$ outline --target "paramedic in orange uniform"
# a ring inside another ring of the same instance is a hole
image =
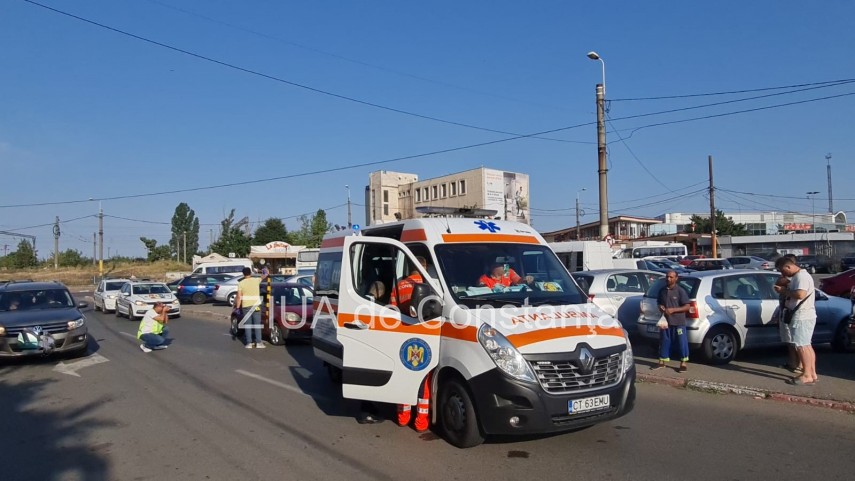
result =
[[[417,268],[413,268],[409,276],[403,279],[398,282],[394,291],[392,292],[390,301],[391,305],[396,306],[406,315],[410,315],[410,302],[414,290],[415,284],[420,284],[425,282]],[[427,263],[424,257],[419,256],[415,258],[421,265],[423,269],[427,270]]]
[[[482,275],[479,281],[482,286],[487,287],[494,291],[498,287],[510,287],[511,285],[528,284],[532,284],[535,279],[531,276],[527,276],[523,278],[516,273],[512,268],[508,268],[507,273],[505,270],[505,264],[501,263],[494,263],[492,268],[489,274]]]

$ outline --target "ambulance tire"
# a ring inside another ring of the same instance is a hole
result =
[[[484,442],[484,436],[481,434],[473,401],[466,386],[456,377],[452,377],[441,386],[437,407],[439,411],[439,421],[446,438],[449,443],[459,448],[467,448],[479,445]]]

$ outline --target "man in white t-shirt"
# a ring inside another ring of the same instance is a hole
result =
[[[789,326],[793,343],[798,354],[803,370],[802,375],[787,382],[797,385],[812,385],[817,381],[816,364],[816,356],[811,343],[813,332],[816,324],[815,291],[813,279],[808,272],[800,268],[793,260],[784,258],[777,267],[781,274],[790,278],[790,283],[787,287],[775,285],[775,289],[781,296],[786,298],[785,303],[786,310],[792,311],[792,320]]]
[[[148,353],[154,350],[166,349],[166,337],[168,333],[166,326],[169,319],[168,314],[170,307],[162,302],[156,302],[145,314],[141,320],[138,331],[137,338],[143,342],[140,346],[141,351]]]

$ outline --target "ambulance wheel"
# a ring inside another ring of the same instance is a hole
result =
[[[451,378],[443,384],[440,390],[440,397],[438,405],[439,413],[439,420],[446,438],[449,443],[459,448],[467,448],[479,445],[484,442],[484,437],[481,433],[478,424],[477,415],[470,394],[464,385],[456,378]]]

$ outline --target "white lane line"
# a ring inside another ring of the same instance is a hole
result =
[[[311,395],[302,391],[302,390],[296,387],[267,378],[260,375],[239,369],[234,372],[272,385],[304,396],[314,398],[314,399],[327,401],[329,399],[324,396],[316,395]]]
[[[124,332],[120,332],[120,334],[131,338],[136,340],[138,338],[134,335],[129,333]]]

